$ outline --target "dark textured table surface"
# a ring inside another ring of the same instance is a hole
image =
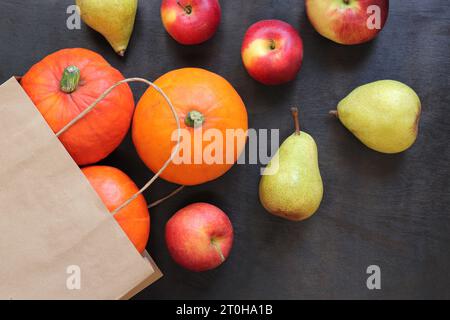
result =
[[[190,66],[206,68],[222,75],[233,84],[246,103],[251,128],[280,128],[283,140],[292,132],[289,106],[300,105],[302,128],[314,136],[318,145],[320,166],[324,182],[325,193],[321,208],[313,218],[301,223],[292,223],[267,214],[258,201],[259,165],[238,165],[219,180],[185,190],[174,198],[151,211],[152,224],[149,250],[165,274],[164,278],[138,295],[137,298],[227,299],[382,298],[450,298],[450,111],[450,2],[446,0],[391,0],[390,14],[386,27],[374,42],[351,47],[340,46],[325,39],[315,32],[306,17],[303,0],[222,0],[223,18],[218,34],[204,45],[189,47],[178,45],[166,33],[161,24],[158,0],[141,0],[134,34],[126,58],[117,57],[104,39],[86,26],[72,31],[66,28],[67,8],[74,0],[0,0],[0,81],[25,73],[30,66],[51,52],[68,47],[85,47],[98,52],[126,75],[154,79],[172,69]],[[327,112],[355,86],[386,78],[399,80],[413,87],[422,99],[423,113],[418,141],[408,152],[396,155],[384,155],[367,149]],[[172,261],[165,246],[163,227],[172,214],[187,204],[204,200],[216,205],[229,214],[235,229],[235,243],[228,261],[217,270],[199,274],[184,271]],[[304,40],[305,55],[304,64],[297,80],[285,86],[268,88],[253,81],[244,70],[240,57],[240,47],[246,29],[254,22],[269,18],[283,19],[298,28]],[[139,159],[129,138],[104,163],[120,167],[141,186],[152,175]],[[382,290],[370,292],[366,286],[366,267],[373,264],[381,266]],[[160,180],[145,196],[150,203],[176,187]],[[136,84],[133,88],[136,99],[143,93],[144,87]]]

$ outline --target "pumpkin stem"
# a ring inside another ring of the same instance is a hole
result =
[[[62,91],[69,94],[73,92],[77,89],[80,79],[80,71],[78,67],[72,65],[68,67],[64,70],[62,78],[60,82],[60,87],[61,91]]]
[[[202,113],[194,110],[188,113],[185,119],[185,124],[190,127],[195,128],[201,127],[205,121],[205,119]]]
[[[300,129],[300,125],[298,115],[298,108],[294,107],[290,109],[294,120],[295,126],[295,131],[296,135],[300,135],[301,133]]]

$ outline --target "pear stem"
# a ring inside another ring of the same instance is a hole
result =
[[[294,120],[295,126],[295,134],[300,135],[301,133],[299,120],[298,113],[298,108],[294,107],[290,109]]]
[[[336,110],[333,110],[329,111],[329,114],[334,116],[338,118],[339,116],[338,111]]]

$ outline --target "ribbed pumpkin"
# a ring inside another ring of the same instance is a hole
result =
[[[121,205],[139,190],[133,181],[124,173],[120,170],[112,167],[104,166],[90,166],[82,169],[84,174],[107,208],[112,211]],[[145,199],[141,194],[136,199],[116,213],[114,217],[139,252],[142,253],[145,249],[149,237],[150,227],[150,218]]]
[[[23,77],[21,81],[22,86],[52,129],[56,133],[97,99],[108,88],[124,78],[120,72],[114,68],[104,59],[99,55],[87,49],[76,48],[74,49],[64,49],[49,55],[32,67]],[[119,146],[129,129],[134,109],[134,100],[130,87],[126,84],[122,84],[114,90],[89,113],[66,132],[60,136],[60,140],[76,162],[80,165],[92,164],[101,160],[107,156]]]
[[[179,155],[179,159],[185,157],[184,152],[190,152],[189,163],[177,161],[171,163],[161,175],[164,180],[183,185],[196,185],[213,180],[221,176],[229,170],[237,160],[245,145],[248,126],[247,112],[244,104],[239,95],[229,82],[217,74],[199,68],[184,68],[167,73],[154,82],[160,87],[170,99],[179,117],[184,134],[182,140],[182,151]],[[176,144],[176,134],[177,126],[173,115],[166,101],[154,88],[149,88],[142,97],[137,106],[133,120],[132,134],[134,143],[141,158],[153,172],[157,172],[164,164],[170,156]],[[207,132],[214,134],[213,130],[221,135],[216,142],[223,146],[222,150],[216,149],[218,161],[212,163],[204,157],[212,141],[208,141]],[[231,138],[227,140],[227,130],[238,130],[244,133],[241,138],[234,139],[234,147],[227,148],[227,143],[232,143]]]

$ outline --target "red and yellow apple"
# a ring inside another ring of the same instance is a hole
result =
[[[163,24],[168,33],[178,42],[185,45],[193,45],[202,43],[208,40],[214,35],[217,30],[221,20],[221,8],[218,0],[163,0],[161,6],[161,15]]]
[[[363,43],[371,40],[377,36],[384,26],[388,17],[389,5],[389,0],[305,0],[306,10],[309,20],[319,34],[331,40],[340,44],[351,45]]]
[[[295,28],[288,23],[278,20],[263,20],[252,25],[246,32],[243,43],[241,52],[244,65],[250,75],[256,80],[267,85],[279,85],[290,81],[294,79],[298,73],[301,67],[303,59],[303,43],[299,34]]]
[[[194,203],[178,211],[167,223],[165,233],[167,246],[170,254],[176,263],[189,270],[196,272],[206,271],[216,268],[224,262],[230,253],[233,241],[233,227],[227,215],[220,209],[212,205],[205,203]]]

